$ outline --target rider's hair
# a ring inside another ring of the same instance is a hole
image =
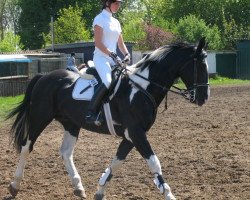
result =
[[[102,2],[102,9],[105,9],[106,7],[110,7],[111,3],[113,3],[117,1],[118,0],[101,0]]]

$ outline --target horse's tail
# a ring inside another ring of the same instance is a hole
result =
[[[31,98],[32,92],[33,89],[38,80],[43,76],[39,74],[32,78],[31,80],[27,87],[23,101],[9,113],[6,119],[9,119],[17,115],[15,120],[11,128],[10,135],[10,142],[14,142],[14,146],[19,153],[21,152],[21,148],[23,144],[24,146],[27,140],[27,136],[29,125],[29,111]]]

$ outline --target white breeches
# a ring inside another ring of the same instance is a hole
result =
[[[68,66],[66,67],[77,73],[79,73],[79,71],[77,67],[78,66],[72,65],[73,66]]]
[[[111,65],[115,64],[113,60],[110,57],[97,54],[94,54],[93,62],[94,62],[96,69],[102,81],[108,89],[110,86],[112,80],[111,69]]]

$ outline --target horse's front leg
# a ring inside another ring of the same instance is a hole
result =
[[[147,162],[149,167],[151,171],[154,175],[155,177],[154,182],[159,190],[161,194],[164,194],[166,200],[175,200],[175,198],[171,192],[169,185],[165,182],[162,173],[161,165],[159,160],[157,156],[154,153],[149,142],[148,141],[145,132],[139,129],[132,129],[129,133],[129,135],[134,145],[138,151]]]
[[[113,175],[119,168],[123,162],[126,158],[126,157],[132,149],[134,146],[132,143],[125,139],[123,139],[118,148],[116,155],[111,164],[105,171],[102,175],[99,181],[98,190],[95,195],[95,200],[104,200],[105,198],[105,190],[107,186],[107,181],[108,183],[111,179]]]
[[[146,159],[149,167],[151,171],[154,175],[155,177],[154,182],[157,187],[160,191],[160,193],[165,195],[165,199],[168,200],[174,200],[176,199],[173,195],[168,184],[164,181],[161,168],[160,162],[157,156],[156,155],[152,155],[148,158],[150,159]]]
[[[29,148],[30,148],[31,141],[29,140],[28,139],[25,146],[22,146],[20,154],[19,162],[16,170],[15,173],[14,181],[10,183],[10,185],[8,189],[11,195],[15,197],[17,194],[20,188],[20,185],[24,175],[24,170],[27,159],[30,152]]]
[[[82,198],[86,198],[85,190],[84,189],[82,184],[81,179],[74,164],[73,157],[73,153],[77,138],[73,136],[67,131],[65,131],[62,145],[61,146],[60,153],[62,157],[67,171],[71,179],[73,187],[74,187],[74,194]]]

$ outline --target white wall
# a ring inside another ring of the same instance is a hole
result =
[[[209,74],[215,74],[216,72],[216,53],[214,52],[208,52],[207,60],[208,66],[208,70]]]
[[[138,62],[138,61],[142,59],[142,52],[140,51],[133,51],[132,54],[132,64],[134,64]]]
[[[215,74],[216,72],[216,52],[206,52],[208,53],[207,60],[208,66],[208,70],[209,74]],[[133,64],[139,61],[142,57],[142,52],[140,51],[133,51],[132,58]]]

